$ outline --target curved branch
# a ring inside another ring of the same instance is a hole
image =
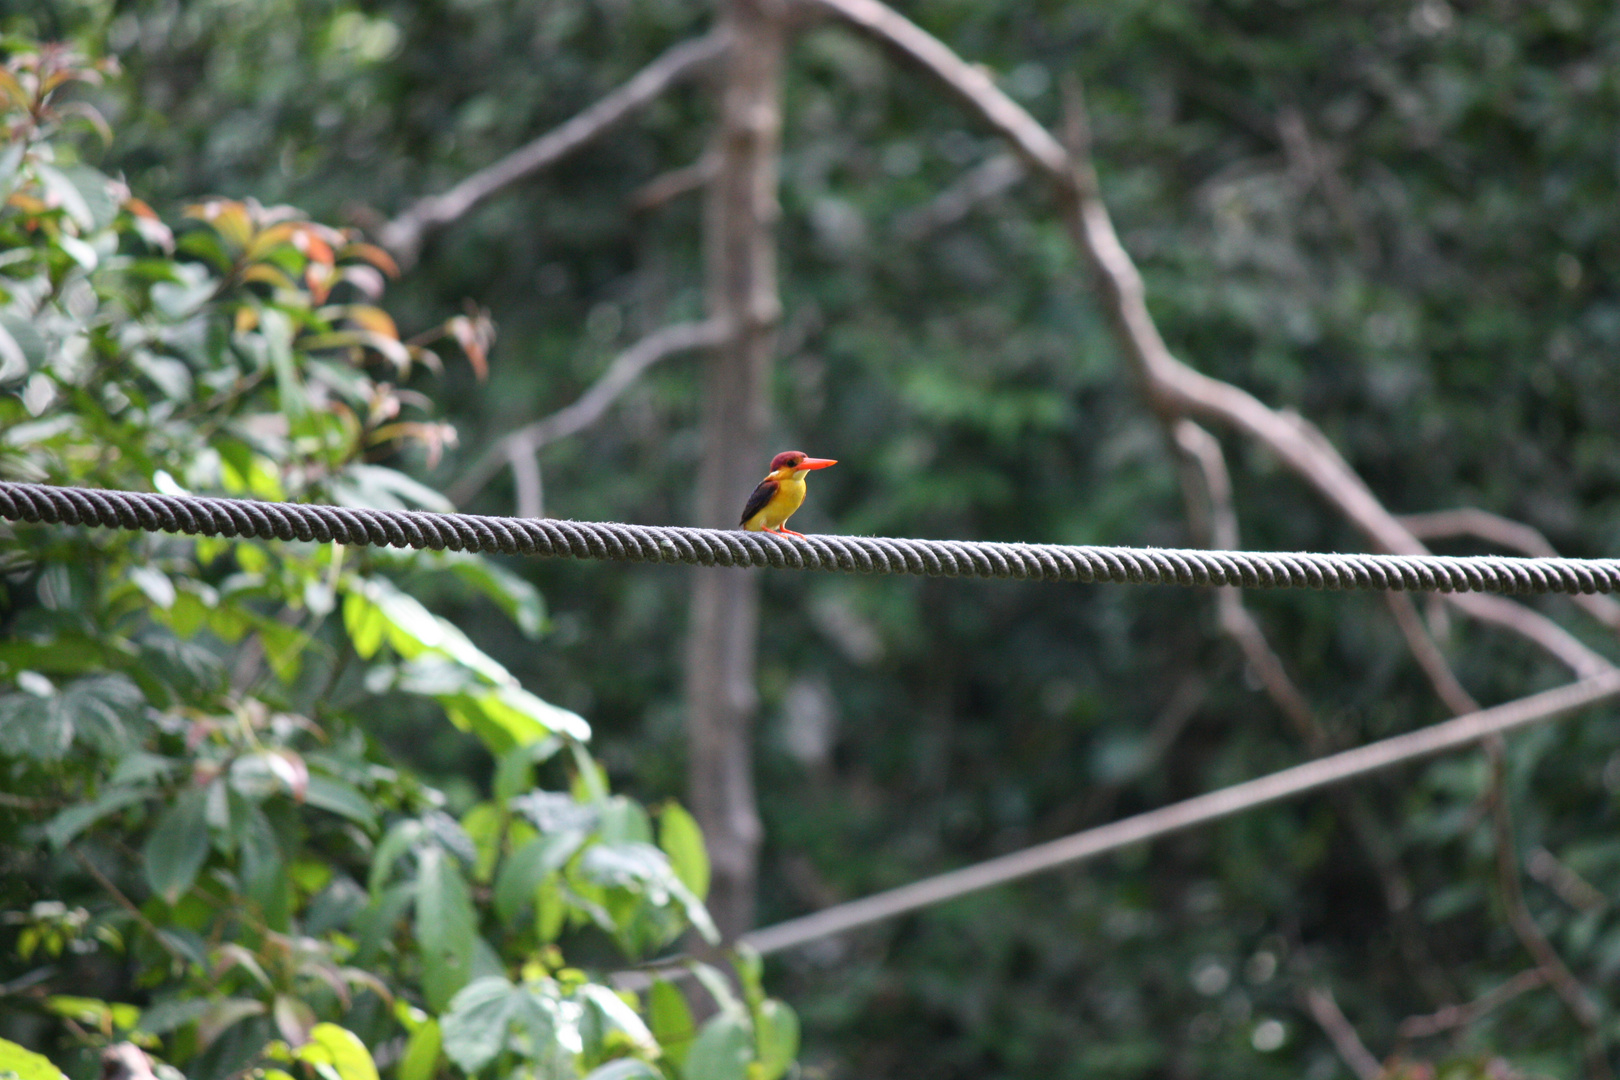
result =
[[[414,263],[427,232],[455,221],[499,191],[573,153],[655,99],[680,80],[694,74],[719,58],[727,48],[726,34],[715,32],[674,46],[617,89],[555,129],[466,178],[442,194],[423,197],[379,229],[378,240],[404,263]]]
[[[1419,539],[1428,540],[1470,535],[1496,546],[1535,557],[1557,557],[1557,551],[1540,531],[1529,525],[1477,508],[1461,508],[1452,510],[1406,515],[1399,519]],[[1574,595],[1573,601],[1608,628],[1620,632],[1620,603],[1607,595]]]
[[[1025,178],[1027,171],[1023,164],[1011,154],[1001,153],[991,157],[968,170],[927,204],[906,212],[895,221],[893,232],[903,240],[914,242],[921,240],[964,219],[975,207],[1008,191]]]
[[[999,88],[984,69],[966,62],[946,45],[879,0],[801,0],[828,11],[861,28],[928,71],[1012,145],[1024,162],[1056,187],[1075,243],[1092,265],[1124,351],[1140,379],[1149,403],[1164,423],[1189,415],[1213,421],[1265,445],[1287,468],[1310,484],[1380,551],[1391,554],[1423,554],[1427,549],[1378,499],[1318,429],[1292,411],[1272,409],[1241,388],[1198,372],[1172,355],[1147,309],[1141,274],[1120,241],[1098,189],[1095,173],[1087,160],[1078,160],[1043,126]],[[1544,615],[1502,598],[1458,595],[1445,598],[1475,618],[1504,628],[1534,642],[1583,678],[1614,666]]]
[[[519,454],[531,455],[549,443],[574,434],[595,423],[609,407],[650,366],[676,353],[720,344],[728,334],[725,326],[714,320],[673,324],[650,334],[616,357],[599,379],[571,404],[502,437],[483,452],[460,478],[446,490],[446,496],[458,506],[471,499],[505,465],[514,461]]]
[[[1411,1016],[1401,1022],[1397,1029],[1397,1037],[1402,1041],[1429,1038],[1453,1029],[1469,1025],[1508,1001],[1547,983],[1547,973],[1539,966],[1522,971],[1505,982],[1471,1002],[1459,1005],[1449,1005],[1431,1014]]]
[[[1330,1039],[1340,1057],[1359,1080],[1376,1080],[1386,1074],[1383,1067],[1365,1045],[1338,1005],[1331,993],[1325,986],[1310,986],[1301,990],[1300,997],[1302,1003]]]
[[[1392,844],[1387,840],[1368,802],[1356,791],[1334,792],[1335,802],[1381,883],[1387,908],[1393,918],[1397,943],[1420,986],[1436,1003],[1452,996],[1444,970],[1434,963],[1425,936],[1411,913],[1413,889]],[[1296,730],[1309,752],[1321,758],[1335,749],[1335,742],[1267,639],[1261,624],[1243,602],[1242,588],[1223,587],[1216,590],[1218,619],[1221,630],[1234,640],[1264,690]],[[1181,419],[1172,428],[1176,445],[1193,474],[1182,481],[1194,524],[1204,519],[1203,534],[1213,549],[1237,550],[1240,540],[1229,475],[1219,441],[1191,420]],[[1193,495],[1201,489],[1206,498],[1202,505]],[[1463,712],[1478,711],[1477,705]]]
[[[1510,926],[1569,1012],[1585,1033],[1587,1068],[1592,1080],[1608,1080],[1614,1075],[1608,1063],[1601,1015],[1582,984],[1568,967],[1535,920],[1524,898],[1520,876],[1520,864],[1508,800],[1506,778],[1506,751],[1499,734],[1484,739],[1491,766],[1490,808],[1496,849],[1499,892]]]

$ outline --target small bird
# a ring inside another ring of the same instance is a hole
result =
[[[806,493],[805,477],[808,472],[836,464],[836,460],[811,458],[798,451],[788,451],[777,454],[770,463],[770,471],[749,497],[742,513],[740,524],[745,531],[773,532],[801,537],[804,535],[785,528],[785,522],[803,503]]]

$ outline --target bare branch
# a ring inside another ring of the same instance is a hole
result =
[[[1072,864],[1342,782],[1455,749],[1620,695],[1620,671],[1610,671],[1548,691],[1326,757],[1174,804],[746,934],[741,939],[763,953],[773,953],[872,924],[957,897]]]
[[[1535,557],[1558,557],[1558,552],[1540,531],[1529,525],[1477,508],[1460,508],[1452,510],[1402,516],[1400,520],[1418,539],[1429,540],[1470,535],[1496,546]],[[1620,601],[1604,594],[1573,594],[1571,599],[1605,626],[1620,633]]]
[[[1459,715],[1478,710],[1479,705],[1461,684],[1448,662],[1424,625],[1410,596],[1386,591],[1385,598],[1412,652],[1442,701],[1454,714]]]
[[[442,194],[421,198],[379,230],[378,239],[404,263],[414,263],[427,232],[455,221],[497,192],[570,155],[658,97],[677,82],[697,72],[719,58],[728,47],[725,34],[714,32],[672,47],[619,88],[558,127],[485,168],[474,173]]]
[[[1368,803],[1356,791],[1334,791],[1334,801],[1379,879],[1403,956],[1423,990],[1437,1003],[1453,996],[1444,970],[1435,964],[1423,933],[1411,915],[1411,882]],[[1241,588],[1216,589],[1220,629],[1237,643],[1248,665],[1276,706],[1290,722],[1311,753],[1322,757],[1336,749],[1336,743],[1270,644],[1260,624],[1243,602]],[[1203,537],[1213,549],[1238,550],[1240,539],[1229,475],[1218,439],[1192,421],[1183,418],[1172,427],[1176,443],[1193,475],[1182,480],[1191,520],[1203,523]],[[1202,502],[1192,495],[1200,489],[1206,497]]]
[[[1015,156],[1003,153],[993,156],[970,169],[926,205],[903,214],[895,221],[894,232],[903,240],[915,242],[955,224],[963,219],[977,206],[1008,191],[1027,176],[1027,170]]]
[[[126,912],[144,929],[151,935],[155,942],[175,960],[190,964],[190,958],[174,944],[167,935],[151,922],[141,909],[130,900],[93,860],[77,847],[73,846],[68,849],[76,860],[112,898]]]
[[[1376,1080],[1385,1073],[1378,1060],[1367,1048],[1334,999],[1330,991],[1324,986],[1309,986],[1300,991],[1301,1001],[1332,1042],[1341,1059],[1360,1080]]]
[[[626,202],[632,213],[645,213],[662,206],[686,194],[699,190],[713,178],[717,168],[717,161],[713,155],[706,154],[693,164],[663,173],[636,190]]]
[[[513,440],[507,447],[516,490],[516,515],[525,518],[543,518],[543,491],[541,471],[534,450],[525,444]]]
[[[1598,1010],[1579,981],[1569,969],[1536,922],[1525,901],[1519,876],[1519,861],[1507,796],[1505,748],[1499,734],[1483,739],[1491,763],[1492,777],[1490,804],[1496,848],[1499,892],[1511,927],[1577,1023],[1585,1030],[1588,1072],[1594,1080],[1607,1080],[1613,1075],[1608,1063]]]
[[[1542,968],[1536,967],[1525,970],[1472,1002],[1460,1005],[1451,1005],[1426,1015],[1408,1017],[1397,1028],[1398,1039],[1409,1040],[1432,1037],[1453,1029],[1469,1025],[1513,998],[1546,984],[1547,978]]]
[[[446,496],[457,506],[469,501],[505,465],[513,462],[519,453],[532,455],[545,445],[583,430],[598,421],[608,408],[648,367],[679,352],[718,345],[727,336],[724,326],[713,320],[673,324],[650,334],[616,357],[599,379],[573,403],[502,437],[475,460],[464,475],[447,489]]]
[[[1171,354],[1146,306],[1144,285],[1136,265],[1122,245],[1100,195],[1090,160],[1074,160],[1060,142],[995,84],[985,69],[967,63],[947,46],[879,0],[804,0],[849,21],[924,68],[1010,143],[1027,165],[1057,187],[1074,241],[1091,263],[1124,351],[1140,379],[1150,405],[1166,424],[1189,414],[1232,428],[1266,446],[1287,468],[1308,483],[1363,533],[1376,550],[1392,554],[1422,554],[1425,547],[1389,512],[1316,427],[1290,411],[1272,409],[1242,389],[1194,370]],[[1613,669],[1613,665],[1548,618],[1505,598],[1463,594],[1447,596],[1448,601],[1477,619],[1510,630],[1540,646],[1582,677]]]
[[[1580,911],[1596,911],[1608,906],[1608,897],[1542,846],[1531,852],[1526,862],[1526,869],[1532,878],[1553,891],[1566,903]]]

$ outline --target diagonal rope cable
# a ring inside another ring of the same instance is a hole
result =
[[[223,536],[643,562],[1028,580],[1260,588],[1576,594],[1620,592],[1620,560],[1470,556],[1280,553],[951,541],[823,535],[798,538],[742,531],[371,509],[0,482],[0,518],[18,522],[100,526],[133,530]]]

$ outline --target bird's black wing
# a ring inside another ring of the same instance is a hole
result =
[[[755,515],[764,508],[776,493],[779,487],[778,481],[767,478],[756,487],[748,499],[743,510],[739,524],[745,524]]]

